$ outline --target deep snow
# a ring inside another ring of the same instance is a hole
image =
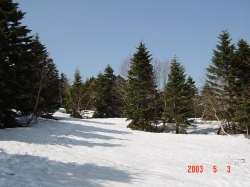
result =
[[[241,187],[246,186],[250,186],[250,141],[242,136],[219,136],[214,133],[215,129],[211,124],[205,124],[189,129],[193,134],[184,135],[165,133],[150,133],[130,130],[126,127],[128,123],[123,119],[116,118],[110,119],[71,119],[68,115],[59,111],[54,116],[60,120],[39,119],[38,123],[26,128],[4,129],[0,129],[0,186],[8,187],[31,186],[95,186],[99,187],[106,186],[155,186],[159,187],[164,186],[237,186]],[[203,166],[203,173],[195,173],[188,173],[189,166],[199,166],[199,171]],[[203,132],[208,133],[210,130],[212,135],[200,135],[196,133]],[[217,172],[213,172],[213,166],[216,166]],[[228,166],[230,166],[230,173],[228,173]]]

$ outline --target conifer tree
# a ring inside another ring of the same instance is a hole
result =
[[[153,129],[151,124],[154,119],[154,109],[155,91],[156,87],[155,80],[153,72],[153,68],[151,64],[151,59],[152,61],[151,55],[144,44],[141,41],[136,52],[133,56],[131,60],[130,70],[128,72],[128,76],[127,85],[125,89],[126,93],[126,105],[124,108],[124,113],[127,118],[132,120],[131,124],[128,127],[135,129],[147,131],[152,131]]]
[[[236,51],[236,56],[237,66],[235,69],[236,79],[236,83],[234,89],[235,94],[237,99],[235,101],[234,111],[236,111],[234,115],[233,121],[238,123],[236,125],[238,129],[243,129],[240,127],[244,127],[247,129],[247,133],[250,126],[250,122],[249,124],[250,118],[250,93],[249,95],[250,87],[250,48],[248,44],[245,40],[241,39],[242,40],[239,40],[237,45],[238,47]]]
[[[242,39],[238,41],[237,46],[238,47],[235,53],[235,57],[237,65],[235,68],[236,82],[236,86],[234,90],[237,94],[239,92],[241,93],[244,89],[245,87],[249,86],[250,82],[250,47],[248,43],[244,40]]]
[[[206,74],[207,76],[207,82],[211,88],[212,88],[214,93],[215,93],[224,109],[223,111],[220,111],[220,116],[225,119],[229,121],[232,119],[234,111],[233,112],[234,95],[233,88],[234,90],[235,80],[236,80],[235,73],[235,69],[237,65],[235,57],[235,45],[231,43],[231,39],[229,33],[226,31],[222,31],[218,38],[219,38],[219,43],[220,44],[216,45],[216,50],[213,50],[212,64],[207,69],[208,73]]]
[[[28,94],[31,92],[32,86],[30,78],[34,72],[34,70],[31,64],[32,63],[31,50],[31,46],[30,46],[32,37],[28,35],[30,31],[26,27],[21,25],[21,21],[25,14],[20,10],[18,10],[18,3],[13,3],[12,0],[5,0],[0,2],[0,8],[1,12],[0,17],[0,80],[0,110],[1,116],[0,122],[6,127],[13,127],[17,125],[17,124],[11,114],[11,109],[16,108],[14,109],[28,113],[26,109],[26,104],[29,99]]]
[[[30,97],[29,101],[28,108],[32,108],[32,113],[31,117],[28,121],[28,123],[40,116],[47,117],[51,118],[53,113],[59,108],[60,101],[59,78],[58,71],[54,63],[52,58],[50,58],[45,46],[41,44],[37,33],[31,44],[32,62],[35,72],[34,76],[31,76],[30,78],[33,84],[32,85],[33,90],[29,96]]]
[[[191,109],[190,108],[191,103],[193,94],[194,84],[194,83],[191,77],[188,80],[188,82],[186,82],[185,68],[179,63],[177,57],[173,57],[175,58],[171,61],[170,73],[169,74],[168,81],[165,88],[164,92],[166,100],[166,108],[163,114],[163,118],[167,118],[170,122],[174,122],[176,125],[176,134],[180,133],[179,132],[179,128],[181,127],[182,133],[185,133],[185,128],[187,124],[187,118],[189,117]]]
[[[197,89],[195,85],[195,81],[193,80],[191,76],[189,76],[186,81],[186,89],[185,87],[186,95],[187,107],[189,112],[188,115],[189,118],[191,118],[195,117],[196,110],[195,105],[196,105],[195,100],[196,100],[198,96]]]
[[[59,109],[60,105],[60,83],[59,74],[55,64],[54,63],[52,59],[51,58],[48,62],[46,69],[46,74],[41,92],[41,97],[39,104],[39,110],[40,116],[44,117],[48,117],[51,118],[54,113]]]
[[[68,80],[67,76],[63,73],[61,73],[60,76],[60,88],[59,86],[60,90],[60,102],[61,106],[63,106],[65,102],[66,96],[66,88]]]
[[[96,110],[94,116],[95,117],[115,117],[115,112],[116,114],[115,108],[116,104],[115,101],[114,84],[115,79],[115,75],[113,74],[114,70],[108,65],[105,69],[103,74],[101,73],[99,73],[96,80],[95,81],[95,101],[94,105]]]
[[[81,118],[82,104],[82,99],[84,95],[84,87],[81,74],[80,75],[80,70],[77,68],[74,75],[74,80],[70,90],[71,108],[72,111],[71,116],[74,117]]]
[[[95,110],[94,107],[95,90],[94,88],[95,82],[95,78],[93,77],[89,77],[91,78],[87,78],[84,83],[84,95],[82,101],[83,105],[85,110]]]

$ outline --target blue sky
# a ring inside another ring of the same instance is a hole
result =
[[[227,29],[230,34],[232,39],[232,43],[237,43],[238,39],[244,39],[250,44],[250,0],[42,0],[40,1],[22,0],[13,1],[19,3],[19,8],[26,13],[25,17],[22,21],[22,25],[26,25],[32,31],[31,34],[38,33],[41,41],[46,47],[58,68],[59,72],[64,72],[71,80],[77,67],[80,69],[83,79],[91,76],[95,76],[105,68],[109,63],[118,75],[120,65],[129,55],[134,53],[141,40],[145,43],[153,58],[163,61],[166,60],[171,61],[175,55],[179,58],[180,63],[186,67],[186,74],[191,76],[196,82],[196,86],[201,86],[204,79],[205,68],[210,64],[213,53],[212,51],[218,43],[218,36],[222,31]]]

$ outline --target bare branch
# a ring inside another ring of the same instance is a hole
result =
[[[124,78],[126,81],[128,74],[128,72],[130,68],[130,65],[132,56],[130,55],[121,63],[120,68],[120,76]]]

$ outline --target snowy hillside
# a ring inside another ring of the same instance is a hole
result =
[[[150,133],[135,131],[126,128],[128,122],[123,119],[81,119],[83,120],[69,118],[67,113],[58,112],[54,115],[60,120],[39,119],[38,123],[31,127],[26,128],[6,129],[0,129],[0,186],[8,187],[31,186],[95,186],[99,187],[106,186],[155,186],[159,187],[164,186],[212,186],[250,186],[250,141],[242,136],[228,136],[208,135],[199,135],[194,132],[194,128],[189,131],[194,134],[184,135],[178,135],[166,133]],[[196,132],[201,131],[207,131],[204,129],[214,129],[210,124],[199,127]]]

